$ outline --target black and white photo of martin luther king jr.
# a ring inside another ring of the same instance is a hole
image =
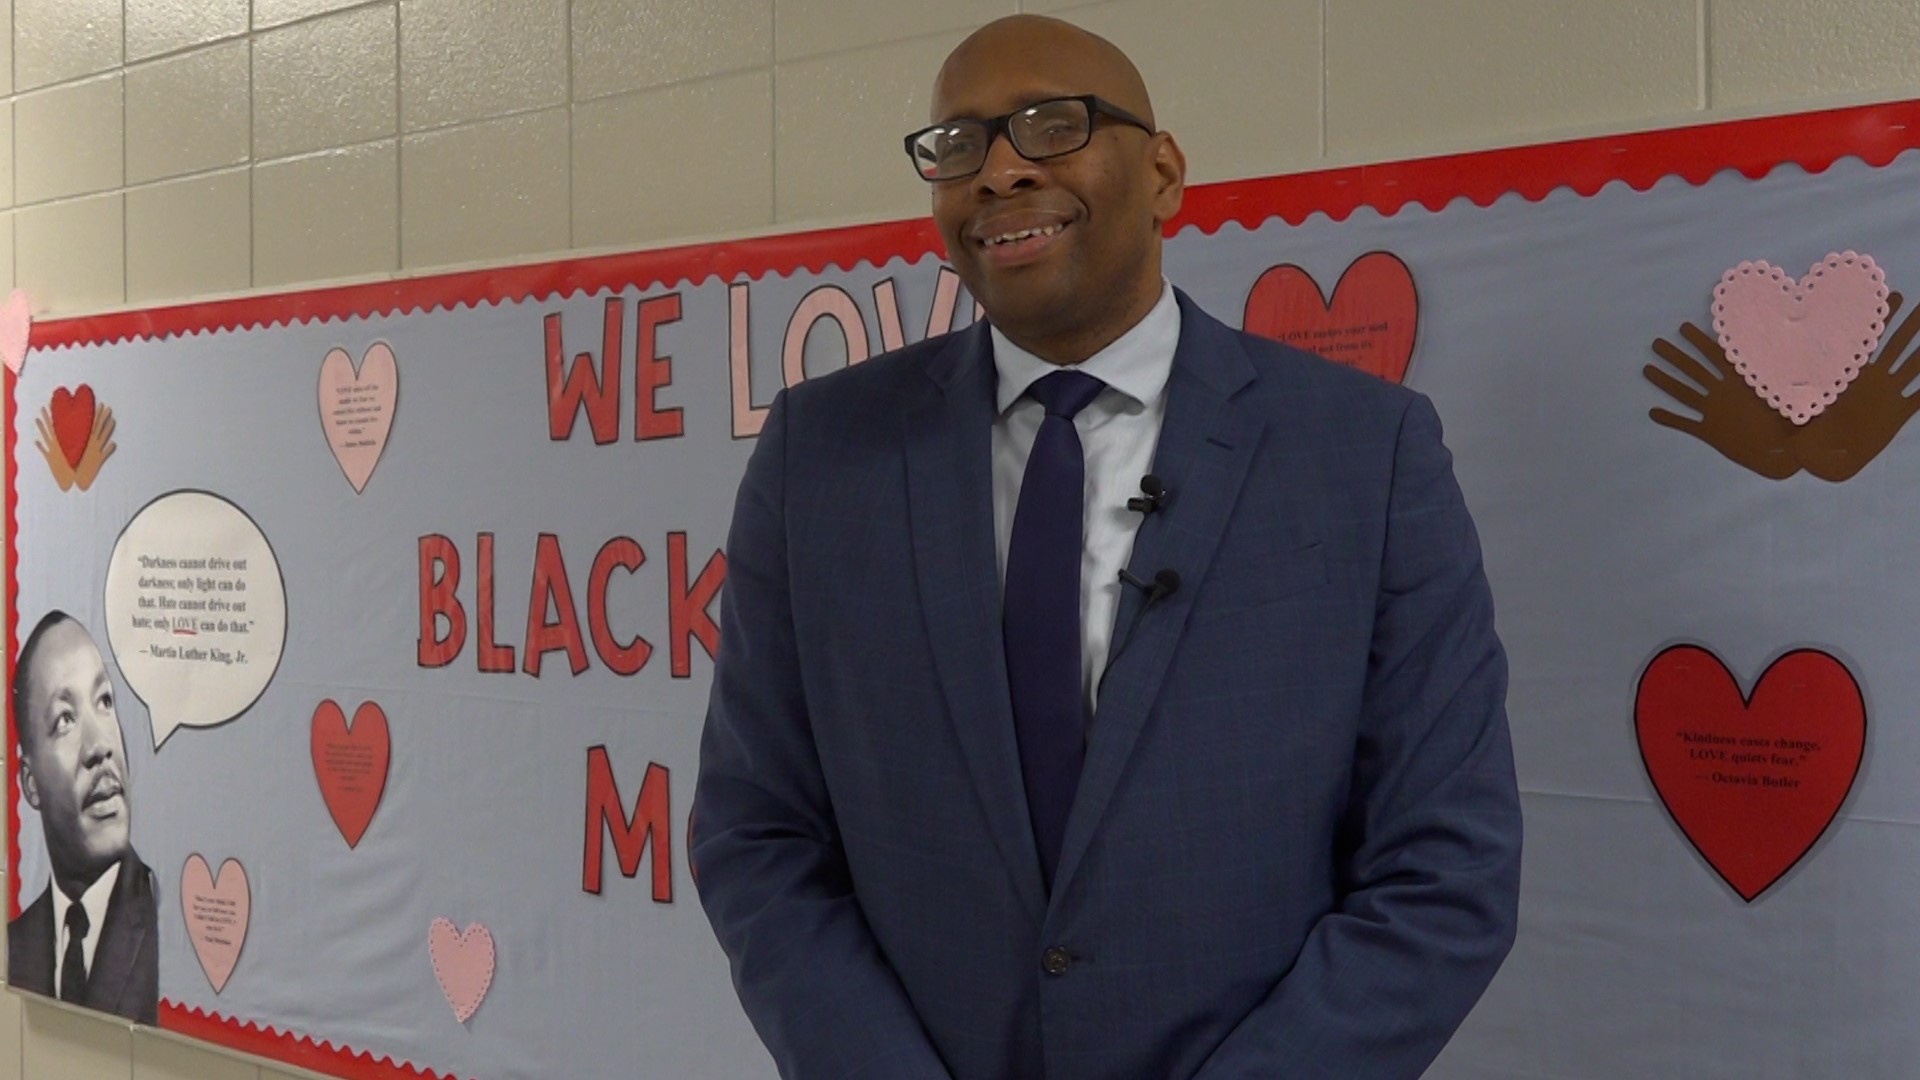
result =
[[[124,740],[115,708],[115,692],[101,653],[83,624],[63,612],[51,611],[36,624],[20,650],[11,690],[17,741],[15,749],[22,797],[40,815],[52,882],[8,927],[8,981],[15,987],[147,1024],[155,1024],[157,1009],[157,909],[154,876],[131,846],[131,796]]]

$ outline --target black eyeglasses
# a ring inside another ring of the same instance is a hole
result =
[[[931,182],[962,179],[976,174],[983,167],[994,139],[1004,130],[1013,149],[1029,161],[1040,161],[1076,152],[1089,144],[1097,116],[1104,115],[1152,134],[1155,128],[1140,118],[1092,94],[1044,100],[1002,116],[986,119],[957,119],[935,124],[905,137],[904,146],[922,179]]]

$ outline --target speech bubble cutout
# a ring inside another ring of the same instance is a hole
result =
[[[155,499],[135,515],[116,542],[108,567],[105,590],[109,642],[129,687],[147,704],[156,751],[179,727],[213,727],[240,716],[261,696],[280,663],[286,628],[286,592],[277,559],[259,527],[232,502],[207,492],[178,490]]]

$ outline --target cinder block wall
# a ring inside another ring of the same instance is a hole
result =
[[[927,195],[899,155],[898,135],[925,122],[929,80],[941,57],[973,26],[1014,10],[1057,12],[1114,39],[1138,59],[1154,92],[1162,124],[1182,139],[1197,182],[1920,95],[1920,3],[1903,0],[726,0],[0,0],[7,50],[0,50],[0,289],[22,286],[43,318],[334,281],[923,214]],[[300,1074],[0,995],[0,1080],[283,1080]]]

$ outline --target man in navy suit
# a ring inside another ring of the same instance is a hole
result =
[[[21,648],[12,688],[19,777],[23,798],[40,813],[53,878],[45,891],[8,925],[8,982],[15,987],[151,1025],[157,1021],[157,905],[152,873],[131,847],[127,762],[110,679],[99,651],[84,627],[64,612],[54,611],[42,618]]]
[[[1020,15],[987,25],[954,50],[934,83],[931,127],[907,139],[951,260],[991,324],[921,343],[785,392],[774,403],[737,497],[718,657],[694,809],[693,865],[744,1009],[787,1078],[1394,1078],[1419,1076],[1467,1013],[1509,950],[1516,920],[1521,825],[1504,706],[1506,671],[1476,539],[1431,407],[1419,394],[1220,325],[1161,279],[1161,228],[1181,206],[1185,165],[1133,66],[1112,44],[1056,20]]]

